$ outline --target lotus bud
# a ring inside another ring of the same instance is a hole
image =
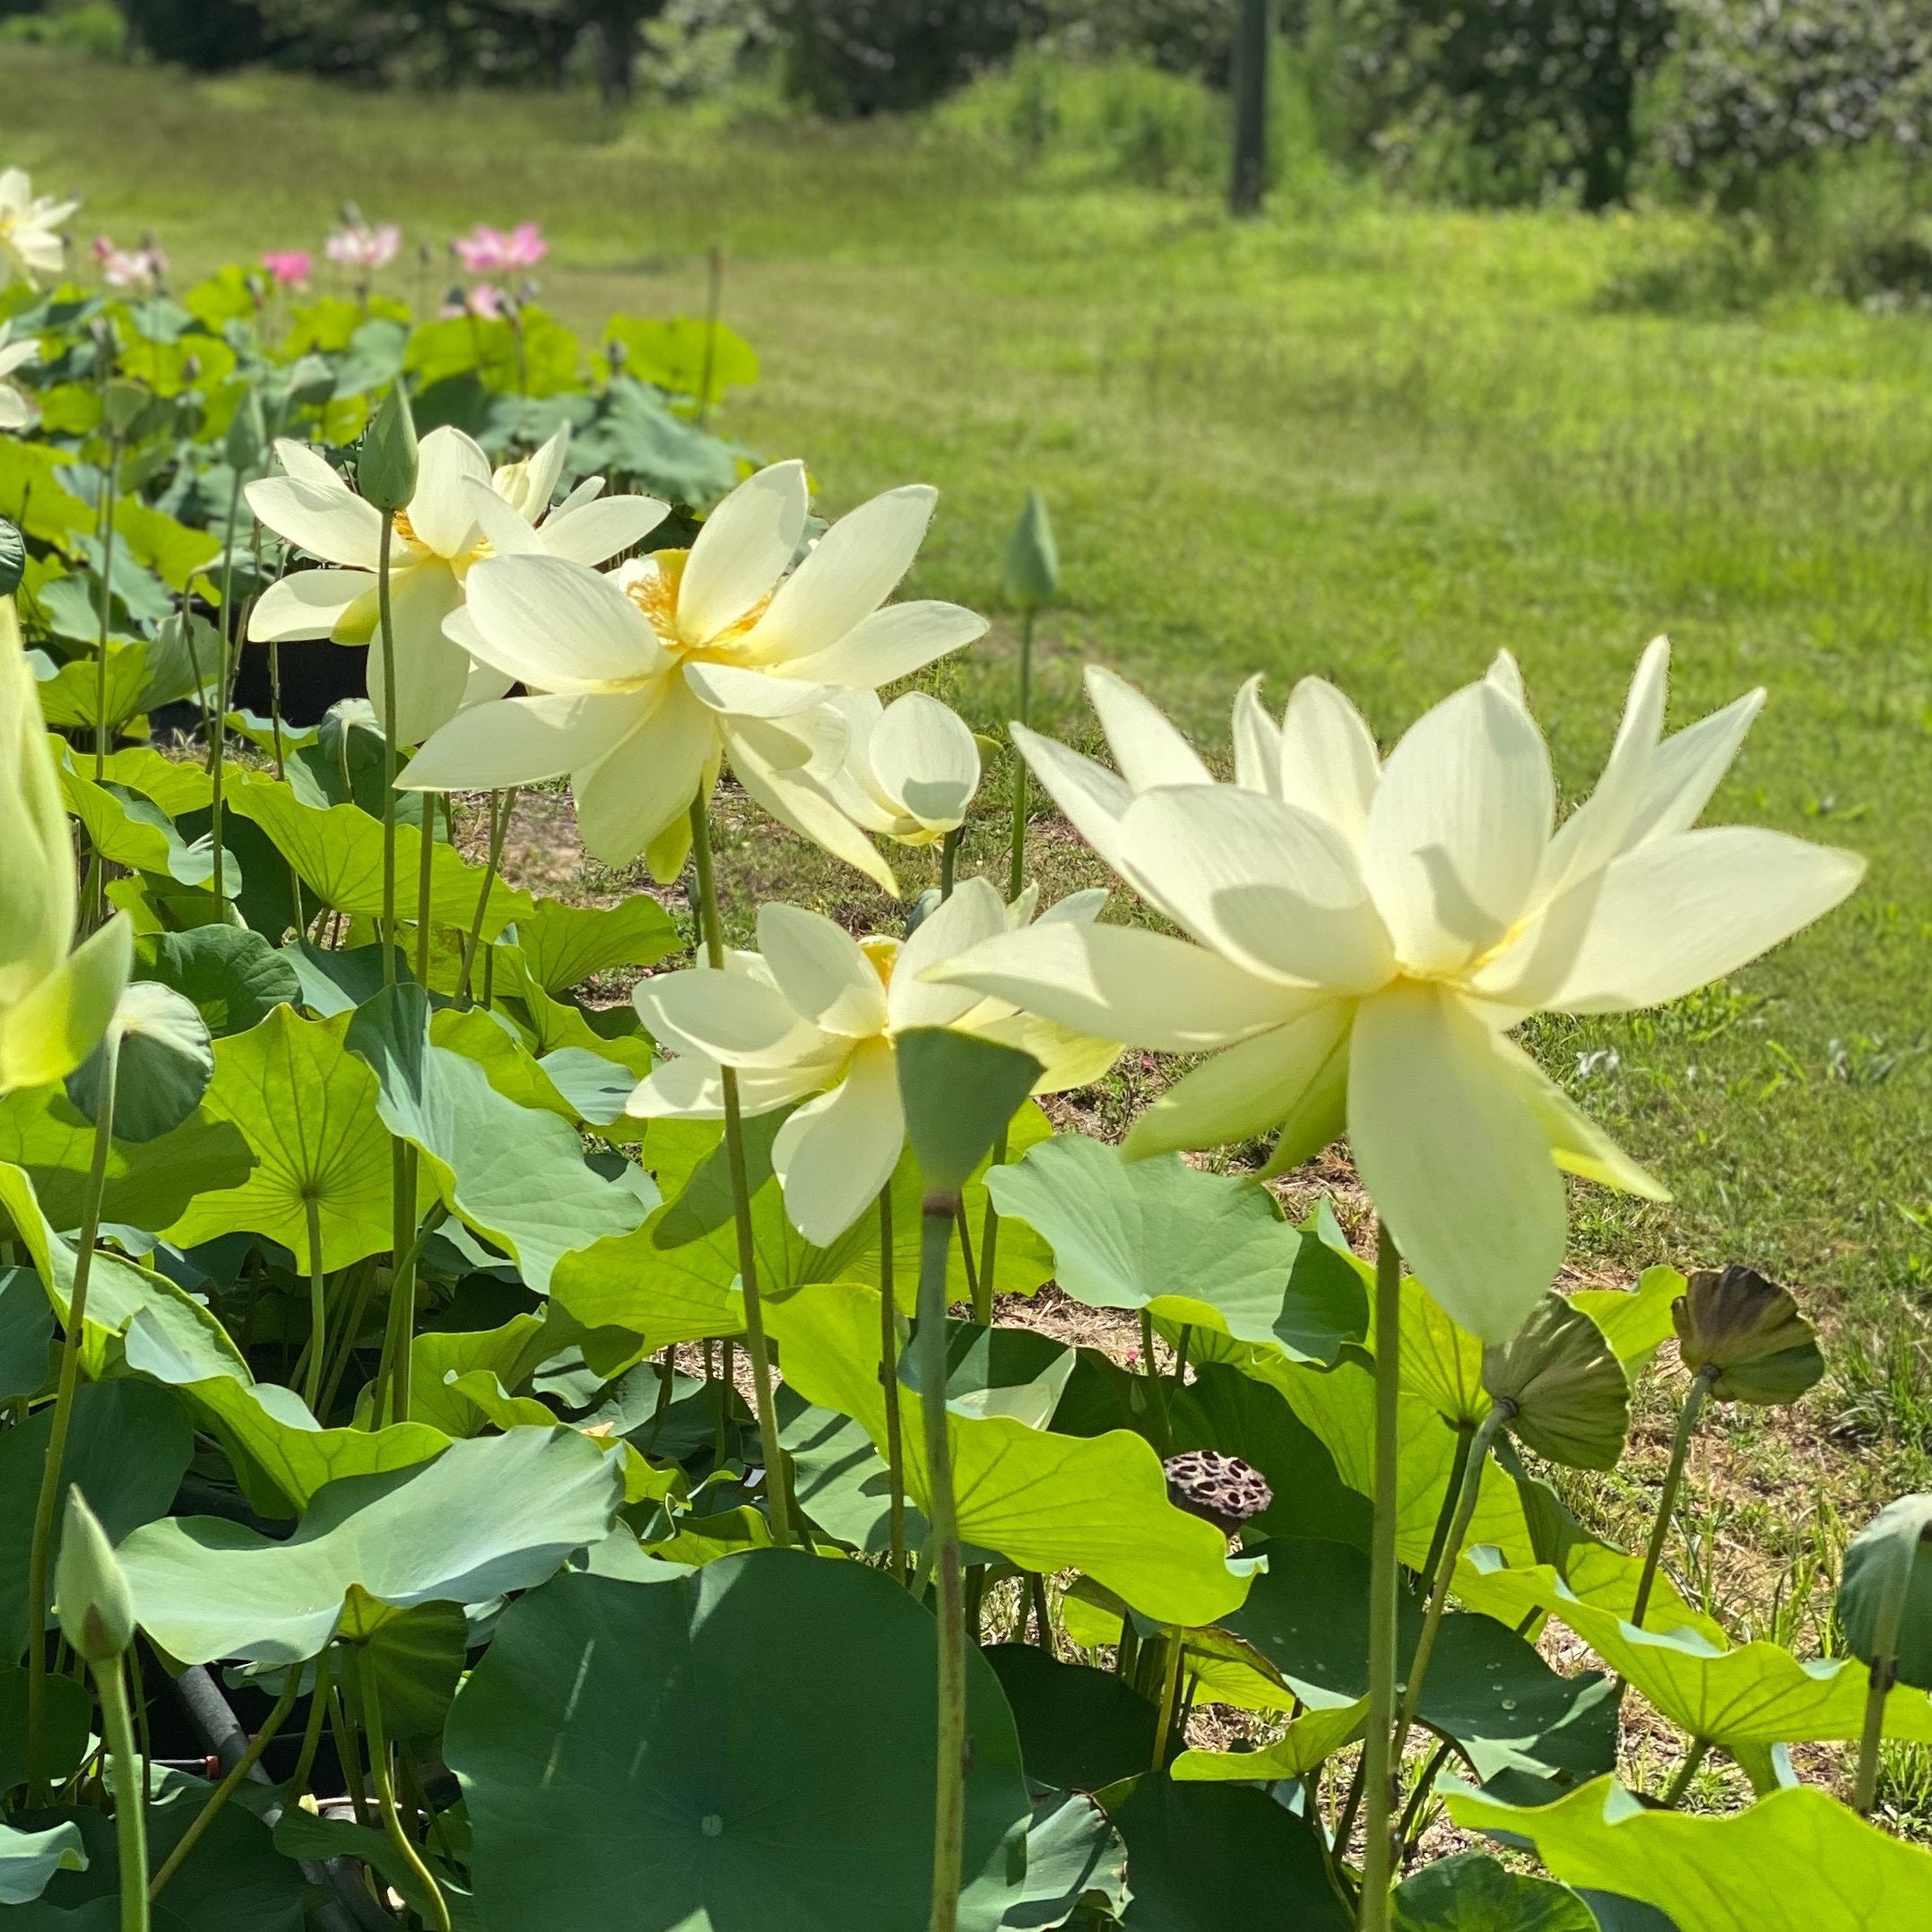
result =
[[[1535,1309],[1511,1341],[1484,1349],[1482,1386],[1499,1407],[1507,1406],[1506,1425],[1526,1447],[1555,1461],[1575,1468],[1608,1470],[1621,1457],[1629,1423],[1629,1382],[1624,1370],[1596,1322],[1553,1291]]]
[[[137,382],[117,379],[105,385],[102,394],[102,419],[110,437],[119,439],[126,436],[150,402],[152,394],[145,386]]]
[[[1850,1543],[1845,1552],[1837,1614],[1850,1651],[1876,1670],[1886,1668],[1887,1680],[1932,1690],[1932,1494],[1906,1495],[1886,1506]]]
[[[416,493],[419,468],[417,437],[408,397],[399,381],[386,394],[366,433],[358,459],[357,480],[361,495],[377,509],[390,515],[405,509]]]
[[[1169,1457],[1163,1464],[1170,1502],[1178,1509],[1209,1522],[1231,1538],[1238,1535],[1247,1522],[1268,1509],[1273,1501],[1271,1486],[1259,1470],[1239,1458],[1209,1449],[1193,1449]]]
[[[1789,1292],[1746,1267],[1733,1265],[1720,1270],[1699,1270],[1688,1278],[1685,1293],[1672,1304],[1672,1316],[1685,1367],[1703,1376],[1717,1399],[1760,1405],[1792,1403],[1821,1378],[1825,1365],[1813,1330]]]
[[[1044,496],[1036,489],[1030,491],[1009,541],[1005,569],[1005,590],[1011,602],[1024,611],[1035,611],[1053,601],[1059,590],[1060,570],[1057,549]]]
[[[69,1486],[61,1547],[56,1571],[56,1598],[60,1628],[75,1652],[91,1666],[111,1662],[126,1650],[134,1635],[134,1617],[129,1582],[102,1528],[76,1485]]]
[[[227,432],[224,453],[229,465],[237,472],[248,473],[259,466],[268,444],[268,435],[260,393],[252,387],[235,411]]]

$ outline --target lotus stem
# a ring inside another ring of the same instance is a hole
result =
[[[1182,1633],[1177,1627],[1170,1626],[1165,1633],[1165,1658],[1151,1769],[1158,1773],[1165,1765],[1169,1737],[1174,1723],[1179,1697],[1181,1668],[1184,1649]]]
[[[1868,1816],[1875,1805],[1885,1711],[1890,1691],[1897,1680],[1897,1658],[1899,1637],[1910,1586],[1911,1571],[1902,1567],[1878,1605],[1872,1637],[1873,1653],[1868,1666],[1869,1678],[1855,1788],[1854,1806],[1860,1816]]]
[[[1155,1333],[1151,1313],[1143,1308],[1139,1316],[1143,1373],[1148,1389],[1150,1415],[1157,1435],[1161,1454],[1165,1457],[1174,1452],[1165,1382],[1159,1372],[1155,1351]]]
[[[372,1827],[371,1807],[361,1770],[359,1734],[349,1711],[348,1700],[334,1684],[329,1688],[330,1720],[347,1790],[359,1824]]]
[[[1471,1437],[1458,1492],[1454,1515],[1435,1568],[1425,1618],[1403,1690],[1391,1754],[1391,1769],[1399,1768],[1417,1711],[1461,1549],[1479,1497],[1482,1475],[1494,1440],[1515,1412],[1515,1403],[1499,1399],[1483,1418]]]
[[[312,1191],[304,1194],[308,1251],[310,1316],[311,1320],[307,1374],[302,1395],[312,1414],[320,1397],[326,1339],[326,1310],[318,1200]]]
[[[150,1922],[146,1818],[146,1766],[137,1753],[125,1679],[123,1658],[119,1655],[92,1668],[109,1752],[117,1774],[115,1809],[120,1902],[119,1932],[149,1932]]]
[[[1024,887],[1028,801],[1028,768],[1017,743],[1011,748],[1014,763],[1010,845],[1009,900],[1018,897]],[[1035,614],[1030,604],[1021,614],[1017,720],[1023,725],[1029,722],[1031,670]]]
[[[1476,1425],[1462,1421],[1456,1425],[1456,1445],[1448,1478],[1428,1552],[1420,1574],[1434,1579],[1461,1496],[1463,1478],[1468,1463]]]
[[[101,529],[102,565],[96,673],[96,706],[94,780],[102,783],[109,744],[110,729],[107,715],[108,667],[112,590],[111,583],[116,531],[116,510],[123,439],[118,432],[109,434],[108,469],[102,500]]]
[[[903,1426],[897,1359],[897,1339],[895,1283],[894,1234],[890,1181],[879,1195],[881,1302],[881,1384],[884,1401],[888,1480],[888,1563],[894,1581],[905,1580],[905,1529]]]
[[[333,1671],[333,1648],[325,1646],[315,1661],[315,1676],[311,1691],[310,1706],[296,1763],[283,1794],[283,1806],[295,1806],[307,1794],[326,1718]]]
[[[1630,1621],[1641,1630],[1655,1582],[1694,1429],[1717,1371],[1708,1364],[1694,1378],[1681,1409],[1669,1462],[1660,1494],[1658,1512],[1649,1540]]]
[[[1367,1827],[1357,1932],[1389,1932],[1394,1797],[1399,1573],[1397,1558],[1399,1425],[1400,1382],[1401,1260],[1392,1233],[1385,1221],[1377,1221],[1374,1376],[1374,1486],[1371,1559],[1368,1711],[1362,1761]]]
[[[282,1691],[260,1729],[221,1780],[148,1884],[147,1898],[150,1902],[157,1899],[241,1782],[247,1777],[292,1711],[300,1686],[301,1667],[297,1663],[287,1669]]]
[[[27,1696],[27,1770],[31,1805],[40,1806],[48,1801],[46,1769],[47,1679],[45,1626],[53,1529],[75,1396],[90,1279],[101,1216],[117,1095],[120,1033],[111,1024],[102,1040],[103,1069],[90,1170],[64,1331],[56,1397],[30,1535],[26,1613],[29,1639]]]
[[[969,1227],[962,1197],[955,1215],[960,1241],[962,1265],[966,1277],[969,1300],[975,1311],[975,1321],[980,1326],[991,1325],[991,1287],[989,1280],[985,1295],[986,1315],[982,1321],[979,1313],[982,1305],[981,1270],[976,1267]]]
[[[1054,1650],[1046,1581],[1043,1573],[1035,1572],[1030,1574],[1028,1585],[1036,1632],[1035,1645],[1051,1654]]]
[[[383,967],[385,986],[394,984],[396,977],[394,953],[396,939],[396,819],[394,784],[397,773],[396,680],[391,584],[391,562],[394,518],[384,515],[378,543],[378,618],[382,646],[385,715],[383,771]]]
[[[437,794],[427,793],[420,794],[422,805],[420,833],[414,969],[418,984],[427,989],[429,982]]]
[[[1401,1844],[1405,1860],[1414,1843],[1413,1835],[1429,1795],[1452,1748],[1451,1743],[1444,1738],[1432,1754],[1419,1775],[1401,1818],[1397,1835]]]
[[[1674,1810],[1686,1793],[1696,1772],[1702,1765],[1711,1747],[1711,1741],[1701,1737],[1693,1739],[1690,1748],[1661,1801],[1663,1810]]]
[[[230,634],[234,627],[232,600],[234,528],[241,498],[242,479],[238,467],[232,473],[226,520],[216,677],[211,736],[210,770],[212,787],[211,808],[210,839],[212,864],[210,885],[219,922],[225,905],[224,822],[226,743],[226,720],[230,686]]]
[[[947,1267],[952,1228],[959,1211],[958,1195],[949,1191],[928,1194],[923,1205],[922,1254],[916,1333],[927,1482],[926,1507],[938,1573],[937,1769],[932,1902],[929,1932],[956,1932],[963,1858],[966,1736],[964,1579],[952,1476],[947,1405]]]
[[[957,849],[962,829],[956,827],[943,835],[940,851],[939,895],[942,903],[950,897],[954,888]]]
[[[488,908],[489,897],[498,877],[508,826],[516,793],[515,788],[490,793],[489,838],[486,866],[471,928],[465,939],[458,993],[459,1003],[466,1007],[471,1003],[473,964]]]
[[[783,1547],[793,1542],[788,1477],[779,1437],[768,1347],[764,1328],[746,1155],[735,1069],[721,1069],[727,1153],[734,1207],[741,1290],[745,1310],[747,1355],[750,1366],[775,1541]],[[724,946],[706,797],[701,793],[691,801],[690,820],[707,961],[715,971],[723,968]]]
[[[408,1420],[411,1404],[416,1267],[427,1242],[447,1216],[447,1210],[439,1201],[410,1236],[393,1270],[391,1306],[374,1410],[379,1425],[386,1385],[391,1402],[392,1419],[398,1423]],[[413,1150],[398,1139],[394,1147],[409,1157],[403,1164],[410,1205],[406,1210],[413,1224],[413,1200],[417,1174]]]
[[[975,1321],[983,1327],[992,1324],[1000,1216],[989,1191],[983,1221],[975,1310]],[[989,1166],[996,1166],[1007,1163],[1009,1131],[1003,1128],[992,1150]]]
[[[388,1761],[388,1747],[383,1729],[376,1668],[373,1658],[365,1647],[359,1655],[364,1718],[373,1782],[385,1833],[423,1888],[429,1909],[426,1915],[438,1932],[453,1932],[447,1904],[436,1880],[404,1830],[397,1809]]]

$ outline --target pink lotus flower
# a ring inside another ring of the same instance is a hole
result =
[[[395,223],[386,222],[372,226],[360,222],[352,222],[329,234],[324,249],[329,259],[342,265],[368,272],[378,270],[395,258],[401,245],[400,229]]]
[[[277,285],[298,291],[306,290],[313,265],[311,254],[305,250],[268,251],[262,256],[262,264]]]
[[[152,238],[145,238],[141,247],[131,250],[119,248],[108,235],[101,234],[92,243],[92,252],[108,288],[122,292],[153,293],[169,266],[167,257]]]
[[[523,222],[508,232],[479,224],[468,237],[456,238],[453,245],[465,269],[472,273],[495,274],[534,267],[550,250],[536,222]]]
[[[481,282],[472,287],[465,295],[459,290],[452,290],[440,312],[442,319],[454,319],[467,316],[479,319],[494,321],[505,317],[506,292],[495,284]]]

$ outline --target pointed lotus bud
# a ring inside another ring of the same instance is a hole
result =
[[[1239,1533],[1247,1521],[1269,1509],[1273,1500],[1271,1486],[1259,1470],[1238,1458],[1213,1450],[1193,1449],[1170,1457],[1163,1463],[1170,1502],[1180,1510],[1206,1520],[1231,1538]]]
[[[419,471],[418,442],[411,406],[400,381],[393,386],[377,409],[362,442],[358,459],[357,481],[362,497],[388,515],[406,508],[415,494]]]
[[[1554,1292],[1547,1294],[1510,1342],[1484,1349],[1483,1386],[1495,1403],[1511,1405],[1506,1425],[1520,1442],[1536,1452],[1570,1467],[1608,1470],[1619,1460],[1629,1425],[1629,1379],[1596,1323]]]
[[[1722,1270],[1701,1270],[1689,1277],[1685,1293],[1671,1304],[1684,1365],[1694,1373],[1703,1373],[1717,1399],[1767,1406],[1793,1402],[1821,1378],[1825,1365],[1812,1328],[1788,1291],[1746,1267],[1732,1264]]]
[[[56,1599],[60,1629],[76,1652],[90,1664],[108,1663],[126,1651],[133,1638],[134,1616],[128,1581],[102,1528],[76,1486],[70,1486],[56,1576]]]
[[[1889,1504],[1851,1541],[1845,1553],[1838,1604],[1839,1618],[1850,1651],[1876,1669],[1886,1667],[1886,1680],[1932,1690],[1932,1494],[1908,1495]]]
[[[251,386],[233,414],[226,435],[224,449],[226,459],[232,470],[250,473],[259,466],[267,449],[268,435],[260,393]]]
[[[1009,541],[1005,569],[1005,590],[1010,601],[1023,610],[1035,611],[1053,601],[1060,588],[1060,567],[1057,549],[1044,496],[1036,489],[1030,491]]]

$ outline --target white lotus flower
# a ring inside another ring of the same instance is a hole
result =
[[[1505,1035],[1531,1012],[1606,1013],[1662,1004],[1731,973],[1838,905],[1863,875],[1862,858],[1753,827],[1693,829],[1763,699],[1755,692],[1674,737],[1662,738],[1668,651],[1660,638],[1643,655],[1616,746],[1592,797],[1556,829],[1550,761],[1510,660],[1425,715],[1382,764],[1361,718],[1328,686],[1299,685],[1282,726],[1237,708],[1237,785],[1213,784],[1174,729],[1145,703],[1111,706],[1107,728],[1123,777],[1016,731],[1040,779],[1112,865],[1195,942],[1122,926],[1039,927],[992,940],[935,975],[1079,1028],[1156,1050],[1214,1053],[1150,1108],[1127,1142],[1130,1157],[1280,1132],[1271,1168],[1294,1165],[1346,1129],[1362,1180],[1417,1272],[1456,1320],[1488,1341],[1506,1339],[1555,1278],[1567,1238],[1562,1170],[1660,1199],[1664,1193]]]
[[[38,359],[39,344],[33,338],[19,342],[11,342],[11,320],[0,322],[0,429],[11,430],[24,428],[31,420],[34,411],[33,400],[17,386],[7,379],[13,371]]]
[[[462,608],[470,573],[481,560],[497,554],[534,552],[585,566],[600,563],[642,540],[667,514],[667,505],[645,496],[602,497],[602,478],[588,478],[552,509],[550,503],[567,452],[567,425],[527,460],[493,471],[475,441],[450,426],[432,430],[421,439],[417,493],[394,520],[391,581],[400,741],[420,744],[465,704],[501,696],[515,680],[486,671],[472,680],[471,657],[445,630],[445,621]],[[249,507],[263,524],[298,548],[338,567],[294,572],[270,587],[253,609],[248,635],[256,641],[325,638],[371,646],[368,687],[381,720],[386,700],[377,585],[382,518],[318,453],[285,439],[275,446],[284,473],[247,485]]]
[[[79,200],[59,202],[49,196],[34,197],[29,175],[18,167],[0,171],[0,287],[16,273],[33,289],[39,286],[38,277],[57,275],[63,267],[65,247],[57,229],[79,209]]]
[[[849,733],[843,765],[827,779],[827,789],[845,815],[864,828],[912,846],[934,844],[963,824],[981,778],[981,756],[972,731],[949,706],[923,692],[906,692],[888,706],[869,690],[845,693],[833,701],[845,719]]]
[[[988,880],[966,879],[905,940],[876,935],[857,941],[820,914],[769,903],[758,911],[758,952],[733,952],[721,970],[701,966],[645,980],[633,1001],[648,1031],[677,1057],[658,1067],[633,1093],[627,1111],[644,1117],[722,1118],[722,1066],[737,1069],[741,1105],[748,1116],[805,1101],[778,1130],[771,1154],[790,1218],[809,1241],[826,1246],[868,1209],[892,1174],[905,1140],[896,1062],[896,1038],[908,1028],[943,1027],[995,1038],[1031,1052],[1045,1069],[1035,1092],[1056,1091],[1096,1079],[1117,1054],[1116,1045],[1038,1026],[1002,1001],[925,981],[927,970],[1008,928],[1009,911]],[[1088,893],[1053,908],[1040,924],[1078,924],[1096,916],[1105,895]]]
[[[477,705],[443,727],[398,781],[417,790],[498,789],[569,774],[585,849],[606,863],[625,863],[644,853],[659,879],[675,877],[688,852],[688,810],[727,757],[739,781],[767,812],[894,890],[891,871],[831,795],[850,734],[836,697],[905,676],[983,632],[983,619],[953,604],[916,601],[880,608],[913,561],[937,499],[930,487],[906,486],[875,498],[834,524],[793,568],[810,505],[803,464],[789,461],[756,472],[714,509],[689,550],[662,550],[605,576],[541,556],[494,559],[471,574],[468,610],[451,629],[477,661],[541,694]]]

